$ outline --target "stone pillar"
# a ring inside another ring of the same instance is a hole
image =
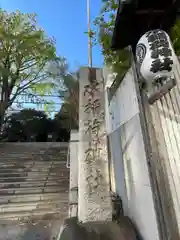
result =
[[[79,134],[77,130],[73,130],[71,131],[70,142],[70,147],[69,145],[70,153],[70,178],[69,195],[69,217],[77,217],[78,213],[78,150],[79,138]]]
[[[79,175],[78,208],[78,213],[79,221],[85,222],[92,221],[102,221],[111,220],[112,216],[112,210],[110,194],[110,186],[108,162],[107,145],[107,139],[105,129],[105,125],[104,110],[105,106],[104,91],[104,84],[101,69],[92,69],[92,74],[94,82],[90,87],[89,76],[89,68],[81,68],[79,74],[80,80],[80,93],[79,116],[79,167],[78,171]]]

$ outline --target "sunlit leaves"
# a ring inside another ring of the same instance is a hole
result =
[[[47,132],[47,133],[52,131],[53,127],[53,121],[50,119],[48,117],[43,111],[38,111],[34,109],[24,109],[18,112],[17,112],[10,115],[7,121],[9,123],[5,126],[4,130],[4,134],[8,136],[8,140],[11,141],[19,141],[19,140],[23,141],[27,141],[30,137],[35,136],[42,133]]]
[[[112,37],[113,31],[115,24],[115,19],[116,13],[118,6],[118,1],[116,0],[102,0],[102,7],[99,16],[97,16],[94,22],[94,24],[99,27],[98,28],[97,37],[102,49],[102,53],[104,57],[104,61],[106,65],[108,65],[112,66],[114,70],[118,73],[123,76],[128,69],[130,65],[130,55],[128,49],[123,50],[119,51],[112,51],[111,46]]]
[[[31,85],[29,88],[33,91],[32,92],[40,96],[44,96],[45,93],[48,95],[52,94],[53,88],[54,90],[55,84],[53,83],[44,83],[42,82],[41,84],[41,82],[37,84],[36,83]]]
[[[111,50],[111,43],[113,31],[115,24],[115,19],[118,7],[119,0],[102,0],[102,7],[99,16],[97,16],[94,22],[95,25],[98,26],[98,31],[96,36],[102,48],[102,52],[104,57],[105,64],[112,66],[114,70],[115,71],[122,75],[126,72],[130,65],[130,55],[128,50],[127,49],[115,52]],[[171,32],[171,37],[174,48],[177,55],[180,55],[180,21],[177,21]]]
[[[59,95],[64,102],[61,108],[60,115],[66,113],[67,118],[66,121],[69,122],[69,126],[74,127],[72,128],[77,128],[78,124],[79,114],[79,84],[78,79],[74,78],[76,77],[69,73],[63,75],[62,78],[63,87],[58,91]]]
[[[180,20],[178,20],[172,29],[171,33],[171,37],[173,45],[174,48],[177,55],[179,56],[180,54]]]
[[[42,95],[45,94],[50,95],[57,84],[61,79],[61,73],[66,71],[67,67],[65,64],[65,59],[56,56],[55,40],[53,38],[49,38],[41,28],[37,25],[36,14],[24,14],[19,11],[9,13],[1,9],[0,12],[0,82],[2,90],[0,98],[1,104],[3,106],[3,113],[10,106],[21,93],[26,93],[29,88],[33,94],[35,88],[36,94]],[[53,65],[58,70],[58,72],[54,71]],[[5,96],[3,101],[1,96]]]

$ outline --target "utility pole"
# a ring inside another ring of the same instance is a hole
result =
[[[91,24],[90,9],[90,0],[87,0],[87,15],[88,31],[88,65],[91,70],[92,67],[92,43],[91,28]]]

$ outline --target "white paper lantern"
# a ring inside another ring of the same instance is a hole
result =
[[[156,30],[152,30],[144,34],[140,39],[137,45],[136,50],[136,59],[139,72],[142,77],[147,83],[147,85],[154,82],[154,83],[160,79],[167,79],[172,77],[173,75],[173,71],[176,61],[176,57],[169,37],[167,33],[162,30],[158,29]]]

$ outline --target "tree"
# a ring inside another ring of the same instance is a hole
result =
[[[119,76],[124,76],[124,75],[130,66],[131,62],[131,56],[129,51],[128,48],[121,50],[117,51],[113,51],[111,50],[111,46],[112,36],[115,24],[115,20],[119,2],[118,0],[102,0],[102,7],[99,16],[97,16],[94,22],[94,23],[97,28],[96,35],[94,33],[93,36],[96,36],[97,40],[100,44],[101,46],[105,64],[112,67],[114,71],[121,75]],[[172,27],[171,37],[176,54],[179,55],[180,53],[180,21],[177,21],[173,28]]]
[[[68,74],[62,78],[65,88],[63,88],[65,89],[60,91],[60,95],[63,96],[64,103],[63,104],[61,108],[61,112],[63,115],[64,117],[65,115],[71,120],[70,122],[71,128],[77,128],[77,127],[79,124],[79,83],[78,78],[76,79],[73,75],[69,74]],[[64,94],[63,92],[64,90]]]
[[[57,137],[56,141],[64,142],[68,142],[70,138],[70,130],[71,130],[69,122],[71,121],[71,117],[70,119],[67,115],[64,115],[61,111],[55,116],[54,121],[56,132]]]
[[[21,122],[14,119],[12,115],[12,119],[4,125],[3,130],[1,134],[1,140],[6,141],[14,142],[21,141],[25,141],[27,140],[25,130],[23,127],[23,124]]]
[[[30,94],[38,94],[47,93],[49,94],[55,85],[55,79],[59,77],[59,75],[54,73],[51,68],[53,64],[61,64],[64,60],[63,58],[59,58],[56,56],[55,41],[52,39],[47,37],[42,29],[37,26],[36,18],[36,14],[23,14],[18,11],[9,13],[1,9],[0,12],[0,80],[0,125],[3,122],[6,110],[8,109],[19,95],[23,94],[27,96]]]
[[[78,124],[79,118],[79,83],[78,74],[74,74],[69,72],[69,68],[67,62],[65,58],[61,58],[61,64],[53,63],[53,67],[52,65],[51,70],[56,76],[58,76],[55,81],[56,90],[56,94],[60,97],[63,102],[60,112],[57,114],[56,119],[66,118],[66,122],[64,122],[66,129],[68,125],[70,130],[72,126],[72,128],[77,128],[79,123]]]
[[[65,142],[69,141],[70,134],[69,130],[63,122],[67,120],[61,116],[61,120],[60,121],[60,116],[59,114],[58,118],[52,119],[48,118],[45,112],[41,111],[38,111],[34,109],[24,109],[20,111],[12,114],[11,114],[8,119],[3,129],[3,138],[7,141],[13,142],[22,141],[37,141],[46,142],[49,134],[53,135],[53,140],[56,141],[65,141]]]
[[[59,90],[59,96],[60,94],[62,100],[64,101],[61,107],[61,109],[59,113],[54,117],[60,121],[64,120],[65,127],[71,129],[77,129],[79,124],[79,86],[78,75],[76,79],[76,77],[69,73],[67,73],[62,76],[63,88]]]
[[[180,20],[177,20],[175,25],[173,27],[171,33],[171,37],[173,46],[175,51],[178,57],[179,55],[180,57]]]
[[[71,128],[72,129],[78,129],[79,123],[79,88],[78,73],[76,76],[66,71],[62,76],[62,80],[63,86],[59,91],[59,95],[63,101],[63,103],[60,110],[58,114],[55,115],[55,120],[57,127],[58,130],[59,128],[59,136],[64,135],[62,136],[66,136],[62,139],[67,142],[68,140],[69,142]]]
[[[8,119],[4,129],[4,135],[7,137],[8,141],[27,141],[31,140],[32,137],[43,136],[47,136],[49,132],[50,133],[54,132],[54,130],[55,130],[53,121],[50,118],[49,120],[47,116],[44,112],[40,111],[37,111],[33,109],[24,109],[19,112],[11,114]]]
[[[68,103],[63,103],[60,111],[55,116],[55,121],[56,121],[58,126],[60,126],[60,128],[64,128],[65,129],[69,132],[72,130],[70,129],[78,129],[79,124],[78,122],[73,115],[71,110],[72,108],[72,106]]]
[[[118,2],[120,1],[114,0],[102,0],[102,7],[99,16],[97,16],[94,22],[94,24],[97,28],[96,34],[93,35],[99,43],[101,47],[103,56],[104,56],[104,61],[106,65],[112,67],[114,71],[118,73],[122,78],[129,68],[131,63],[131,54],[128,48],[126,48],[122,50],[116,51],[112,51],[111,46],[112,36],[115,24],[116,13],[118,8]]]

